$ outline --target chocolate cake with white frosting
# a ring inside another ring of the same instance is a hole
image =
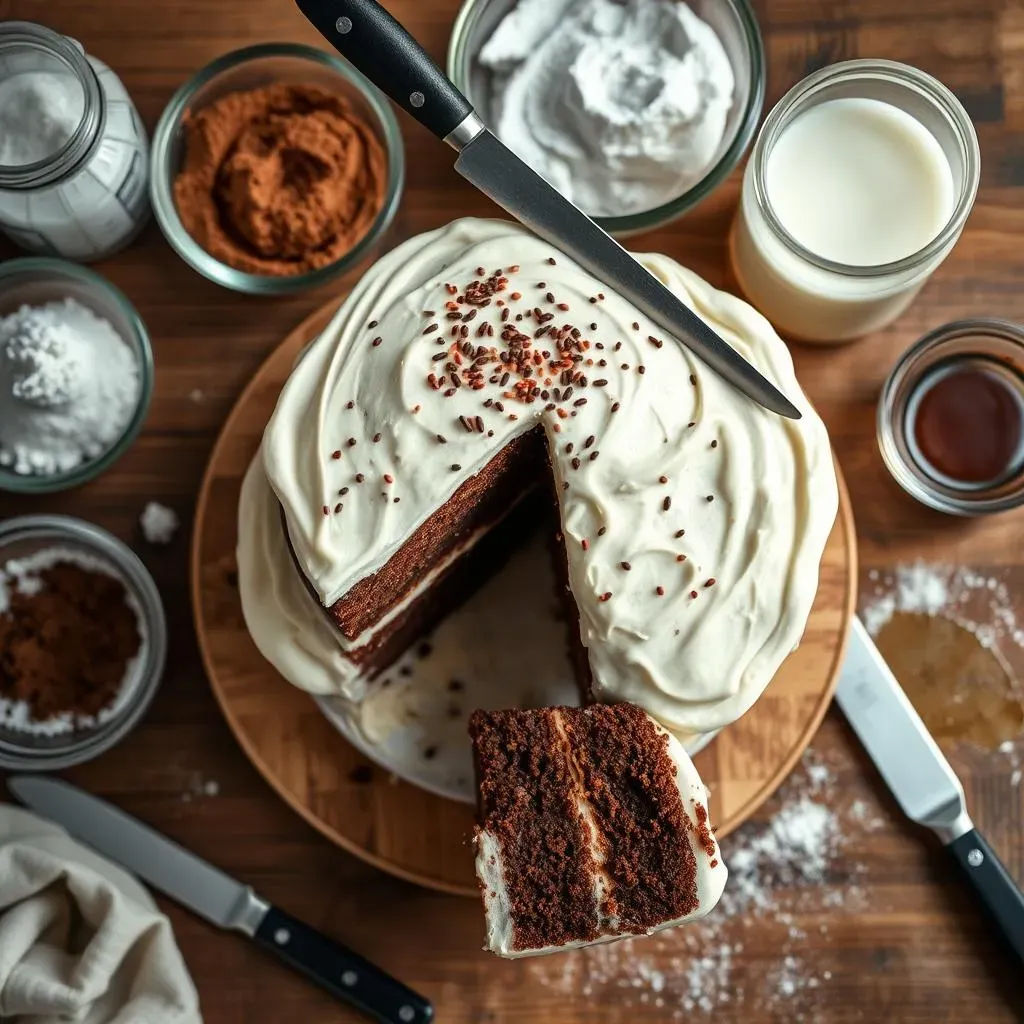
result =
[[[704,916],[718,903],[727,874],[708,820],[706,792],[682,746],[636,705],[620,705],[474,713],[470,725],[476,759],[479,792],[478,825],[474,838],[477,871],[486,915],[487,949],[506,958],[550,953],[633,935],[648,934]]]
[[[641,261],[798,404],[804,419],[787,421],[757,406],[548,243],[507,222],[464,220],[405,242],[370,269],[291,374],[263,440],[263,470],[283,513],[284,530],[301,575],[336,628],[336,645],[320,659],[325,671],[292,682],[361,699],[377,670],[467,591],[455,573],[491,538],[503,523],[515,535],[514,514],[531,490],[549,494],[551,527],[579,626],[574,641],[582,680],[597,701],[633,701],[673,731],[702,733],[732,721],[751,705],[799,639],[816,590],[818,563],[836,511],[837,491],[827,434],[796,383],[788,351],[762,316],[664,257],[644,256]],[[274,661],[272,636],[256,640]],[[487,556],[472,571],[486,573]]]

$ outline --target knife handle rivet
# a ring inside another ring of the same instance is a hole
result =
[[[981,850],[974,848],[969,851],[966,858],[968,865],[975,868],[980,866],[984,861],[984,855]]]
[[[409,101],[414,108],[419,108],[423,106],[425,102],[425,97],[423,93],[419,91],[415,91],[410,94]]]
[[[410,1005],[404,1005],[399,1009],[398,1013],[400,1020],[404,1022],[410,1022],[414,1020],[415,1016],[415,1011]]]
[[[344,985],[348,987],[352,987],[355,986],[358,980],[358,976],[356,972],[352,970],[345,970],[341,976],[341,980]]]
[[[278,945],[283,946],[287,944],[291,938],[290,933],[286,928],[280,928],[275,931],[273,938]]]
[[[339,34],[347,34],[352,31],[353,24],[352,20],[347,16],[343,16],[338,18],[335,24],[335,28]]]

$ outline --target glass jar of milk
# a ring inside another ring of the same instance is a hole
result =
[[[740,205],[729,240],[733,269],[745,296],[785,335],[810,342],[831,343],[851,340],[887,325],[903,311],[956,242],[974,202],[981,172],[977,136],[967,113],[951,92],[934,78],[909,66],[885,60],[857,60],[834,64],[806,78],[787,93],[766,118],[745,171]]]
[[[0,230],[25,250],[83,261],[98,259],[125,246],[148,218],[148,141],[137,112],[122,82],[106,64],[86,54],[79,43],[35,23],[3,21],[0,25]]]

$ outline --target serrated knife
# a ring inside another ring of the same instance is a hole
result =
[[[301,12],[336,50],[422,125],[457,151],[456,170],[525,226],[566,253],[692,351],[731,384],[765,408],[797,420],[802,414],[783,394],[603,230],[507,148],[486,127],[464,95],[446,77],[408,32],[375,0],[295,0]]]
[[[847,651],[836,692],[836,700],[906,816],[936,833],[962,870],[989,917],[1018,958],[1024,959],[1024,894],[969,818],[962,784],[893,675],[859,618],[853,617]]]
[[[369,961],[262,899],[254,891],[110,804],[64,782],[36,776],[19,776],[8,779],[9,790],[27,807],[58,824],[98,852],[126,868],[169,897],[221,929],[238,931],[345,1002],[382,1024],[425,1024],[433,1019],[433,1005]]]

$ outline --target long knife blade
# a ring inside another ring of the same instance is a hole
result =
[[[432,133],[460,152],[455,169],[515,218],[566,253],[634,305],[680,343],[686,345],[739,390],[769,410],[797,420],[802,414],[789,400],[587,216],[566,199],[488,132],[468,101],[399,22],[376,0],[296,0],[299,9],[330,43],[357,68]]]
[[[766,408],[787,417],[799,420],[801,412],[771,383],[587,215],[572,204],[514,154],[486,128],[461,148],[455,165],[458,172],[528,228],[560,249],[695,353],[731,384]]]
[[[39,777],[17,776],[8,779],[8,788],[27,806],[59,824],[100,853],[126,867],[160,891],[218,927],[240,931],[264,949],[344,1001],[384,1024],[430,1024],[435,1013],[429,1001],[354,951],[259,897],[250,887],[241,884],[181,846],[104,801],[61,781]]]
[[[969,831],[973,827],[967,812],[962,784],[883,659],[860,620],[852,619],[848,648],[836,692],[836,699],[859,739],[908,818],[935,831],[948,843]]]
[[[63,826],[66,830],[108,858],[124,866],[154,887],[220,928],[238,928],[251,934],[244,921],[246,909],[254,898],[251,890],[174,842],[102,800],[59,780],[23,776],[10,779],[8,785],[12,792],[31,809]]]

